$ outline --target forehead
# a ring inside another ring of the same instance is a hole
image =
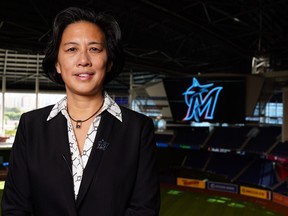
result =
[[[93,23],[86,21],[81,21],[73,23],[72,23],[67,26],[64,30],[62,36],[62,40],[71,39],[89,38],[94,39],[100,40],[104,42],[105,40],[105,35],[101,28],[97,25],[94,23]]]

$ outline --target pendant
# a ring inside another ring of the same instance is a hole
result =
[[[81,128],[82,121],[81,120],[77,120],[76,123],[76,128],[79,129]]]

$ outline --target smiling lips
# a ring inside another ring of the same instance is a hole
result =
[[[76,74],[77,77],[82,78],[86,78],[90,77],[94,75],[94,73],[80,73]]]

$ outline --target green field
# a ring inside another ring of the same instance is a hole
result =
[[[214,216],[216,215],[227,216],[284,216],[279,214],[260,205],[251,202],[245,201],[241,201],[227,197],[221,196],[210,195],[203,193],[189,191],[178,189],[173,189],[165,187],[161,187],[161,205],[160,216]],[[0,182],[0,198],[2,197],[3,187],[3,182]]]
[[[210,195],[203,193],[198,193],[190,191],[170,189],[162,186],[161,191],[162,204],[161,207],[160,216],[213,216],[217,215],[226,216],[280,216],[281,214],[275,212],[266,208],[266,207],[250,202],[246,201],[241,201],[227,197]]]

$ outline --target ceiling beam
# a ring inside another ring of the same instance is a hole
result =
[[[237,50],[239,54],[246,57],[251,55],[250,54],[247,50],[246,50],[234,43],[227,38],[226,38],[221,35],[217,34],[217,33],[212,31],[204,26],[194,22],[191,20],[181,15],[162,6],[152,2],[148,0],[141,0],[141,2],[155,9],[163,12],[168,15],[174,17],[172,18],[176,18],[184,23],[188,24],[198,29],[199,30],[208,34],[214,38],[216,38],[223,43],[228,45]]]

